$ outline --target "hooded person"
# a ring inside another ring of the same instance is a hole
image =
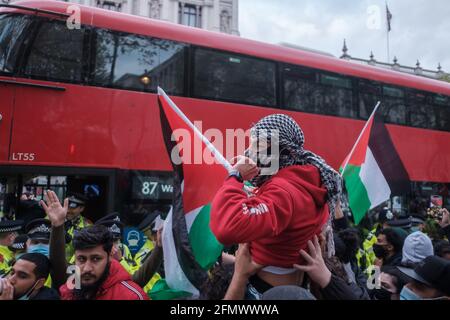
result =
[[[431,239],[427,235],[420,231],[416,231],[407,236],[404,243],[402,251],[402,265],[408,267],[413,267],[419,263],[427,257],[434,255],[434,250],[433,245]]]
[[[257,292],[260,298],[262,293],[274,286],[283,285],[298,285],[303,273],[292,266],[304,262],[299,253],[316,234],[321,236],[328,255],[334,254],[334,249],[331,222],[342,187],[341,176],[334,170],[319,156],[304,149],[304,135],[298,124],[289,115],[275,114],[263,118],[251,128],[250,147],[245,154],[249,157],[239,156],[230,175],[216,194],[212,202],[210,226],[218,241],[225,245],[250,242],[250,251],[254,261],[265,267],[250,279],[250,283]],[[249,196],[244,189],[244,180],[249,181],[256,187]]]

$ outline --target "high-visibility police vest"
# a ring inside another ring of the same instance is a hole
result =
[[[88,221],[88,220],[82,216],[80,216],[79,220],[76,225],[71,226],[71,228],[66,232],[73,238],[74,230],[80,230],[93,224],[89,222]],[[70,243],[66,244],[65,248],[66,260],[70,261],[74,254],[74,249],[71,241]]]
[[[141,267],[145,260],[149,255],[154,248],[155,247],[154,242],[149,239],[146,236],[146,240],[144,244],[140,249],[135,255],[134,258],[139,268]],[[157,273],[155,273],[151,279],[149,281],[143,288],[145,292],[149,292],[153,287],[156,282],[161,279],[161,276]]]
[[[377,241],[376,233],[377,227],[376,225],[369,233],[367,237],[364,241],[363,244],[363,248],[358,251],[356,257],[357,255],[357,258],[358,266],[362,267],[365,271],[366,273],[370,271],[369,267],[373,266],[376,258],[376,256],[373,250],[373,246]]]
[[[121,244],[122,256],[120,263],[130,275],[132,275],[138,270],[140,266],[137,265],[129,249],[125,244]]]
[[[8,247],[1,245],[0,246],[0,275],[8,273],[11,266],[11,263],[14,258],[14,254]]]
[[[153,241],[152,241],[146,237],[145,239],[146,239],[144,244],[134,256],[134,259],[136,263],[139,267],[143,264],[143,261],[148,254],[154,249],[154,245]]]

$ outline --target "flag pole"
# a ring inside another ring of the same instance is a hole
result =
[[[389,42],[389,31],[387,31],[387,63],[390,63],[390,57]]]
[[[355,143],[352,148],[350,153],[347,157],[344,164],[343,168],[341,172],[341,176],[343,176],[346,168],[351,157],[353,153],[361,138],[363,133],[367,127],[370,121],[374,115],[380,104],[380,101],[378,101],[375,107],[370,116],[366,122]]]
[[[219,162],[227,171],[229,174],[232,170],[232,166],[225,158],[215,147],[200,131],[186,116],[178,107],[169,97],[164,91],[163,89],[158,86],[158,94],[164,97],[169,104],[169,105],[197,135],[205,144]]]

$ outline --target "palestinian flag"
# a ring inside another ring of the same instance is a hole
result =
[[[409,192],[409,177],[398,154],[380,115],[375,115],[376,108],[368,120],[351,152],[346,158],[340,169],[342,176],[343,176],[349,199],[349,205],[352,211],[355,224],[358,224],[367,212],[369,210],[390,199],[390,195],[401,195]]]
[[[168,155],[171,159],[174,171],[174,195],[172,207],[165,221],[162,238],[164,255],[165,281],[170,289],[182,291],[198,297],[200,287],[207,278],[207,270],[216,262],[222,251],[223,247],[216,239],[209,226],[210,216],[210,204],[216,192],[222,185],[227,175],[227,171],[223,165],[230,165],[221,154],[212,152],[218,152],[213,146],[192,123],[165,93],[162,89],[158,88],[158,99],[160,110],[161,125]],[[216,161],[211,164],[203,163],[204,155]]]

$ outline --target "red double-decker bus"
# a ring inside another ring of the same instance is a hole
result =
[[[321,155],[332,165],[337,168],[351,148],[377,101],[382,101],[381,109],[390,134],[410,176],[414,193],[425,197],[440,193],[446,198],[450,179],[450,83],[354,63],[327,56],[125,14],[81,6],[81,28],[69,28],[67,9],[70,4],[56,1],[22,1],[0,8],[0,209],[4,215],[20,214],[23,193],[32,193],[39,199],[44,188],[52,188],[62,197],[69,192],[86,193],[90,198],[87,215],[93,220],[115,209],[128,217],[131,223],[140,219],[143,213],[171,203],[171,167],[162,138],[156,92],[157,85],[162,87],[192,120],[202,120],[203,129],[246,128],[265,115],[282,112],[294,117],[305,131],[306,147]]]

